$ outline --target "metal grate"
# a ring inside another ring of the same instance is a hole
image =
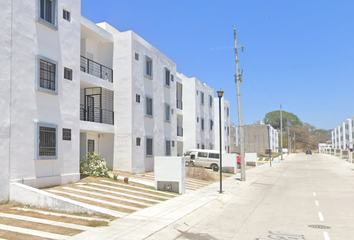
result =
[[[39,129],[39,156],[56,156],[56,128],[46,127],[40,126]]]
[[[40,60],[40,87],[51,90],[55,91],[56,88],[55,83],[56,65],[52,63],[42,60]]]
[[[63,140],[71,141],[71,129],[69,129],[63,128]]]
[[[308,227],[320,229],[329,229],[332,227],[321,225],[308,225]]]

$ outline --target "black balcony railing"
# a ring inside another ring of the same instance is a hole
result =
[[[107,67],[89,59],[82,56],[81,55],[80,66],[80,70],[87,73],[100,78],[109,82],[113,82],[113,70]]]
[[[181,127],[177,127],[177,136],[183,136],[183,128]]]
[[[99,123],[103,123],[107,124],[114,125],[114,112],[110,110],[107,110],[80,104],[80,120],[85,121],[87,121]]]
[[[175,106],[179,109],[183,110],[183,102],[181,100],[177,100],[177,106]]]

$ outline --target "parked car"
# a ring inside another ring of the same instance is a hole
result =
[[[214,171],[218,171],[219,169],[220,159],[219,154],[220,156],[220,152],[216,150],[195,149],[194,149],[187,151],[184,155],[186,158],[186,166],[196,166],[210,168],[214,170]],[[237,159],[237,168],[240,168],[241,163],[241,159],[238,154]],[[224,151],[223,154],[225,153]]]
[[[312,155],[312,151],[310,150],[306,150],[306,156],[308,154]]]

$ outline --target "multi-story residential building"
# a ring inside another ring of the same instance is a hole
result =
[[[278,131],[268,124],[265,124],[258,120],[255,124],[251,125],[243,125],[244,131],[244,142],[245,152],[254,152],[264,154],[266,153],[266,150],[270,148],[274,152],[278,152],[279,142],[279,135]],[[232,130],[233,128],[231,139],[235,139],[236,144],[233,145],[233,152],[239,153],[239,132],[238,127],[232,125]]]
[[[0,135],[1,141],[0,200],[9,198],[9,181],[15,181],[36,187],[46,187],[74,182],[80,180],[79,161],[89,152],[99,152],[107,163],[109,169],[128,171],[134,173],[150,171],[154,170],[154,156],[182,156],[185,151],[194,148],[218,149],[218,98],[214,99],[214,89],[194,78],[190,78],[178,73],[174,62],[132,31],[120,32],[107,23],[96,24],[81,16],[81,1],[58,0],[13,1],[6,0],[0,3],[0,7],[4,12],[0,18],[3,24],[0,28],[4,35],[0,41],[3,50],[0,58],[2,70],[0,96]],[[230,103],[223,97],[223,149],[229,151],[230,141]]]
[[[221,99],[221,113],[222,119],[221,123],[222,135],[223,141],[221,141],[222,145],[222,151],[224,151],[228,153],[230,152],[230,104],[228,100],[223,97]],[[214,133],[215,139],[215,148],[213,149],[220,150],[220,142],[219,125],[220,127],[219,120],[219,98],[214,98],[214,115],[215,129]]]
[[[45,1],[1,1],[1,8],[4,12],[2,30],[1,48],[5,49],[0,61],[5,68],[1,80],[2,90],[0,105],[3,110],[1,117],[1,133],[5,140],[1,145],[5,152],[1,151],[1,179],[4,175],[9,181],[19,181],[27,185],[38,187],[43,187],[63,184],[80,180],[79,167],[79,136],[80,122],[79,118],[80,86],[80,32],[81,18],[80,1],[61,0]],[[1,192],[8,192],[8,183],[5,187],[1,186]]]
[[[331,133],[331,136],[332,148],[338,149],[342,149],[344,150],[349,148],[353,148],[354,130],[354,117],[348,119],[340,125],[334,129]]]
[[[214,111],[215,107],[214,104],[214,89],[195,78],[189,78],[182,74],[178,74],[178,77],[183,81],[183,92],[188,94],[183,94],[183,101],[187,103],[183,107],[183,125],[184,135],[183,139],[185,151],[191,149],[214,149],[215,141],[215,129],[214,124],[215,118]]]

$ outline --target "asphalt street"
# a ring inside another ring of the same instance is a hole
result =
[[[225,187],[225,192],[213,200],[146,238],[151,240],[160,239],[198,239],[209,240],[218,239],[251,240],[290,239],[323,240],[354,240],[354,172],[351,164],[329,155],[321,155],[317,154],[311,155],[299,154],[288,157],[286,161],[273,164],[273,167],[261,166],[265,170],[261,171],[245,182],[241,182],[236,178]]]

